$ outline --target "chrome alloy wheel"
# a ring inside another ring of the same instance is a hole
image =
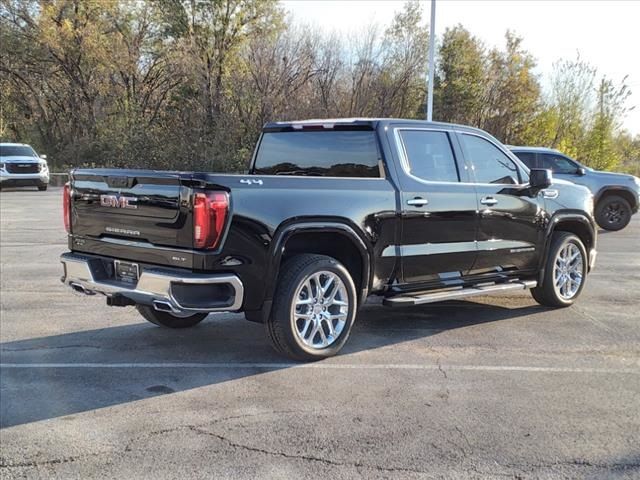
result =
[[[583,256],[578,246],[573,243],[568,243],[561,248],[556,257],[553,274],[554,282],[554,287],[558,295],[565,300],[570,300],[576,295],[583,281]]]
[[[299,340],[309,347],[315,349],[323,349],[333,344],[343,331],[348,317],[349,309],[349,300],[346,286],[338,275],[329,271],[315,272],[304,279],[299,285],[293,298],[291,309],[291,320],[294,326],[294,330]]]

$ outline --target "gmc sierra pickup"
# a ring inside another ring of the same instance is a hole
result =
[[[395,307],[529,288],[536,302],[553,307],[570,306],[580,294],[596,256],[596,231],[593,215],[593,197],[587,188],[552,178],[550,170],[528,169],[518,158],[488,133],[466,126],[395,119],[342,119],[269,123],[263,129],[247,175],[138,170],[76,169],[64,189],[64,216],[70,252],[62,254],[63,282],[81,293],[105,295],[109,306],[135,305],[142,316],[154,324],[174,328],[193,327],[214,311],[243,311],[249,320],[263,323],[276,350],[295,359],[312,360],[335,355],[346,342],[358,309],[369,295],[382,295],[384,306]]]

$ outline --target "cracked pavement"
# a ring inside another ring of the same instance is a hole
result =
[[[625,231],[600,234],[598,264],[576,306],[556,311],[538,307],[526,292],[393,310],[370,304],[363,308],[343,354],[311,366],[291,364],[271,351],[260,325],[246,322],[241,315],[215,315],[192,330],[168,331],[145,322],[132,308],[108,308],[101,298],[75,295],[60,284],[59,254],[66,250],[59,190],[44,191],[3,191],[0,195],[0,479],[17,478],[283,478],[419,478],[536,479],[541,478],[640,479],[640,216]]]

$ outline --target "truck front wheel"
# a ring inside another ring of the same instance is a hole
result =
[[[547,259],[545,264],[544,277],[541,285],[530,290],[534,299],[542,305],[556,308],[570,306],[581,293],[586,279],[588,262],[586,250],[581,240],[575,235],[568,232],[557,231],[553,234]]]
[[[207,313],[199,313],[187,316],[176,316],[169,313],[156,310],[152,307],[145,305],[137,305],[136,308],[141,315],[148,321],[156,325],[169,328],[177,329],[193,327],[199,323],[207,317]]]
[[[286,260],[281,268],[271,314],[266,323],[266,330],[273,346],[280,353],[296,360],[315,361],[335,355],[346,343],[357,312],[357,297],[354,283],[347,269],[335,259],[327,256],[314,254],[300,254]]]

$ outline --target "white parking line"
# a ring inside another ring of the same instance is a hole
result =
[[[350,370],[433,370],[462,371],[513,372],[568,373],[605,374],[627,374],[640,375],[640,368],[584,368],[495,365],[448,365],[426,364],[351,364],[317,363],[304,364],[288,363],[1,363],[0,369],[133,369],[137,368],[160,369],[172,369],[176,368],[191,369],[256,369],[275,370],[291,368],[305,369]]]

